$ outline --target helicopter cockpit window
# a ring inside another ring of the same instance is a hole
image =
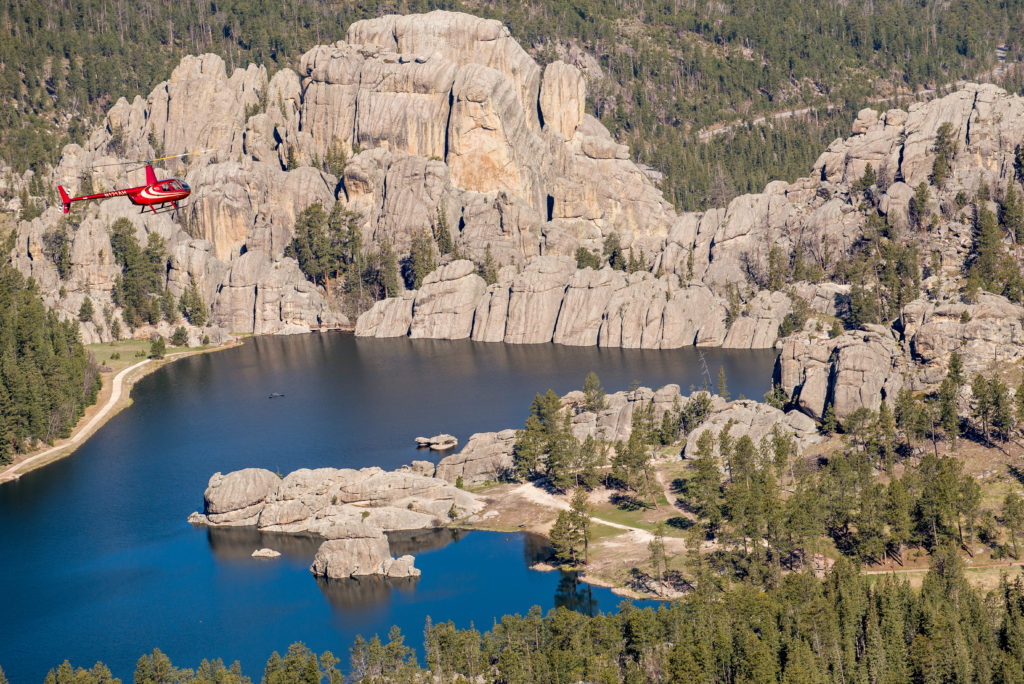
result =
[[[183,191],[189,191],[190,189],[189,185],[185,182],[184,181],[180,181],[181,186]]]

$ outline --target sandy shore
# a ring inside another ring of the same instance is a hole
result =
[[[214,352],[234,347],[242,342],[236,341],[212,348],[190,350],[169,354],[160,360],[146,359],[116,372],[101,373],[103,386],[95,404],[88,407],[69,437],[36,451],[17,456],[13,462],[0,471],[0,484],[16,480],[25,474],[61,459],[71,454],[111,418],[133,402],[130,395],[132,386],[140,379],[166,364],[193,355]]]

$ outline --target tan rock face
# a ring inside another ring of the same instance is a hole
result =
[[[481,65],[471,64],[459,69],[452,90],[452,107],[448,133],[448,153],[446,161],[451,170],[452,183],[459,188],[482,192],[505,191],[523,198],[538,209],[541,202],[540,180],[535,165],[543,157],[543,146],[510,85],[500,72]]]
[[[572,139],[584,116],[586,100],[586,84],[583,76],[579,69],[561,61],[554,61],[545,68],[540,93],[540,108],[543,119],[544,129],[557,134],[567,140]]]
[[[479,433],[472,435],[465,447],[458,453],[447,456],[438,463],[435,476],[449,482],[454,483],[461,477],[465,484],[478,484],[487,481],[499,481],[514,467],[514,456],[515,430],[508,429],[499,432]]]
[[[511,84],[522,109],[527,113],[532,112],[531,126],[539,128],[535,113],[540,83],[540,68],[500,22],[452,12],[435,11],[427,14],[403,16],[391,15],[353,23],[348,30],[347,42],[352,45],[376,45],[386,50],[413,55],[430,55],[436,52],[457,65],[480,64],[500,72]]]
[[[317,46],[302,56],[300,71],[305,77],[305,92],[301,99],[301,128],[311,136],[315,150],[321,157],[325,157],[332,144],[338,143],[346,153],[351,153],[351,146],[355,132],[356,99],[359,91],[360,73],[365,59],[355,49],[343,43],[330,46]]]
[[[223,60],[218,56],[208,54],[197,57],[186,56],[172,74],[170,79],[156,88],[149,98],[149,119],[151,128],[166,154],[176,154],[210,147],[231,158],[242,152],[246,106],[258,102],[258,91],[266,85],[267,78],[265,68],[251,65],[245,70],[238,69],[228,79]]]
[[[386,53],[365,61],[360,72],[355,111],[355,138],[360,147],[382,147],[394,152],[403,152],[428,157],[444,158],[447,132],[445,127],[449,113],[449,97],[457,68],[453,63],[435,56],[412,58]]]
[[[908,305],[904,313],[904,336],[909,340],[911,353],[918,366],[918,378],[926,384],[934,385],[940,382],[946,373],[950,356],[954,350],[960,354],[965,372],[969,375],[979,372],[986,372],[993,363],[1012,363],[1024,358],[1024,307],[1011,303],[1003,297],[980,292],[974,304],[954,303],[937,304],[920,299]]]
[[[470,301],[479,287],[461,289],[458,315],[436,317],[423,299],[422,322],[413,307],[417,295],[375,308],[360,327],[362,334],[458,337],[507,342],[548,341],[664,349],[694,343],[746,348],[770,346],[787,302],[759,291],[772,247],[801,250],[819,263],[848,252],[863,234],[864,215],[850,186],[870,164],[880,179],[872,194],[889,223],[903,229],[913,188],[931,173],[935,136],[942,123],[951,123],[958,140],[950,183],[971,195],[982,181],[1001,189],[1012,176],[1016,142],[1024,138],[1024,101],[990,85],[967,85],[957,93],[901,111],[860,111],[848,139],[835,141],[818,160],[811,175],[793,183],[771,182],[760,193],[736,197],[728,207],[677,216],[652,178],[586,109],[586,82],[579,68],[600,77],[591,60],[571,49],[542,71],[499,22],[439,10],[423,15],[381,17],[351,25],[346,41],[309,49],[296,72],[281,69],[268,84],[266,70],[252,66],[228,74],[221,57],[188,57],[147,98],[119,99],[85,144],[68,146],[52,179],[77,188],[82,172],[100,162],[115,162],[114,146],[136,159],[157,156],[150,140],[166,154],[211,147],[217,150],[186,162],[170,161],[157,174],[183,177],[194,187],[192,202],[177,225],[162,217],[138,218],[141,235],[156,231],[178,257],[166,284],[177,292],[193,278],[200,282],[217,324],[241,331],[297,331],[343,319],[325,312],[322,295],[282,258],[299,211],[317,201],[327,209],[337,200],[356,213],[369,250],[387,238],[404,257],[416,233],[429,230],[444,214],[459,252],[479,263],[489,249],[496,263],[520,270]],[[104,304],[115,272],[95,221],[82,221],[88,235],[75,241],[73,276],[64,308],[87,295]],[[657,277],[576,276],[574,268],[532,265],[532,260],[571,257],[579,247],[598,250],[613,232]],[[15,257],[20,269],[59,291],[54,271],[38,259],[42,235],[56,224],[58,213],[19,228]],[[969,230],[942,227],[943,260],[960,261]],[[235,265],[247,253],[261,253],[273,266],[240,283]],[[749,313],[725,327],[722,302],[730,289],[740,292]],[[107,188],[138,182],[112,165],[93,172],[94,184]],[[134,216],[125,200],[113,200],[92,217]],[[343,170],[334,154],[326,174],[331,149],[349,155]],[[950,197],[938,197],[934,209],[948,213]],[[832,315],[836,309],[822,299],[812,306]]]
[[[799,412],[792,411],[788,414],[765,404],[747,400],[741,400],[728,403],[722,402],[715,404],[708,418],[689,434],[683,453],[685,458],[695,458],[697,453],[697,443],[704,431],[709,431],[715,438],[716,456],[720,436],[724,428],[729,425],[729,435],[735,440],[743,436],[749,436],[755,445],[759,446],[763,439],[772,437],[777,434],[792,439],[798,451],[822,440],[815,423]]]
[[[486,287],[484,280],[477,274],[475,265],[469,260],[459,260],[442,267],[427,276],[416,295],[413,305],[413,318],[409,334],[413,338],[435,338],[443,336],[449,339],[465,339],[471,335],[475,308]]]
[[[833,339],[813,339],[805,334],[792,336],[784,342],[779,361],[780,381],[782,387],[805,413],[816,419],[821,418],[827,405],[831,404],[839,422],[859,408],[877,411],[884,398],[891,404],[903,386],[907,368],[906,359],[889,331],[879,326],[868,326],[868,330],[847,332]]]

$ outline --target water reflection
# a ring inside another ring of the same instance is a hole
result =
[[[574,572],[560,572],[561,576],[555,592],[554,603],[555,607],[564,607],[589,616],[595,616],[598,611],[598,601],[594,596],[593,589],[590,584],[580,581],[578,573]]]
[[[393,591],[413,592],[420,578],[390,578],[376,575],[343,579],[316,577],[316,581],[321,591],[335,611],[348,616],[352,613],[359,613],[376,606],[390,601]]]
[[[428,529],[397,531],[387,533],[392,556],[397,557],[408,554],[415,555],[425,552],[442,548],[453,542],[457,542],[469,534],[469,530],[450,528],[439,528],[437,529]]]
[[[271,532],[263,532],[253,527],[232,527],[230,528],[207,528],[207,538],[211,551],[218,560],[234,560],[250,558],[254,550],[268,548],[279,551],[284,557],[310,563],[324,539],[315,536],[286,534]]]
[[[529,568],[540,562],[547,562],[551,560],[553,555],[553,551],[547,539],[540,535],[532,533],[521,533],[523,538],[523,551],[524,561]]]

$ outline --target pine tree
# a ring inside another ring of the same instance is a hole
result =
[[[972,416],[981,423],[983,436],[986,442],[988,442],[988,432],[994,407],[988,381],[979,373],[973,377],[971,388],[972,392],[971,406]]]
[[[605,260],[613,269],[625,271],[627,263],[620,244],[620,240],[618,234],[613,231],[606,236],[603,245],[603,256]]]
[[[585,489],[581,487],[577,487],[573,494],[570,505],[570,511],[572,514],[572,523],[574,528],[583,544],[583,554],[584,564],[589,563],[589,539],[591,524],[592,514]]]
[[[822,415],[821,430],[822,434],[826,435],[830,435],[834,433],[838,430],[838,422],[834,410],[833,404],[830,401],[826,406],[823,416]]]
[[[649,555],[649,560],[656,579],[662,581],[666,577],[667,571],[667,558],[664,539],[664,522],[659,522],[655,529],[653,537],[648,545]]]
[[[411,289],[419,289],[425,277],[435,270],[437,266],[436,258],[434,252],[434,242],[426,232],[422,231],[413,236],[410,254],[404,268],[406,285]]]
[[[939,189],[944,185],[950,174],[952,161],[956,150],[956,142],[954,138],[955,131],[949,122],[943,122],[937,132],[934,151],[936,156],[933,163],[932,176],[932,181]]]
[[[1012,540],[1014,558],[1018,557],[1017,536],[1024,531],[1024,499],[1016,491],[1011,491],[1006,494],[1003,503],[1002,517]]]
[[[1024,240],[1024,202],[1019,197],[1014,182],[1009,182],[1006,191],[1001,207],[1000,221],[1004,229],[1015,244],[1021,244]]]
[[[78,317],[81,322],[91,322],[94,314],[94,306],[92,301],[89,297],[85,297],[80,307]]]
[[[930,212],[928,208],[930,200],[930,192],[926,183],[921,182],[917,187],[909,203],[909,208],[908,215],[911,225],[918,230],[922,229],[928,222],[930,217]]]
[[[397,259],[390,241],[385,237],[380,242],[379,250],[380,268],[380,284],[385,298],[398,296],[401,291],[399,283],[399,269]]]
[[[727,401],[730,399],[730,394],[727,387],[727,381],[724,366],[719,366],[717,381],[717,394]]]
[[[166,343],[162,336],[158,336],[152,340],[150,348],[149,358],[158,360],[163,359],[166,352]]]
[[[556,559],[559,563],[573,566],[577,564],[582,543],[576,526],[574,522],[574,516],[572,512],[567,510],[563,510],[558,513],[556,520],[549,533],[550,541]]]
[[[483,262],[479,268],[478,273],[484,280],[487,285],[491,285],[496,283],[498,278],[497,267],[491,248],[491,244],[487,243]]]
[[[206,306],[203,300],[197,284],[194,277],[190,276],[190,282],[188,288],[183,292],[178,304],[178,308],[184,316],[193,326],[200,327],[205,325],[208,319]]]
[[[606,403],[606,394],[596,373],[590,371],[586,377],[583,387],[584,399],[584,409],[587,411],[597,413],[605,409]]]
[[[955,382],[948,376],[941,384],[939,392],[939,408],[941,424],[947,438],[955,447],[959,435],[960,419],[957,411]]]
[[[454,246],[450,229],[448,222],[445,204],[443,202],[439,204],[437,212],[437,219],[433,226],[434,230],[434,237],[441,255],[449,254],[453,252]]]

